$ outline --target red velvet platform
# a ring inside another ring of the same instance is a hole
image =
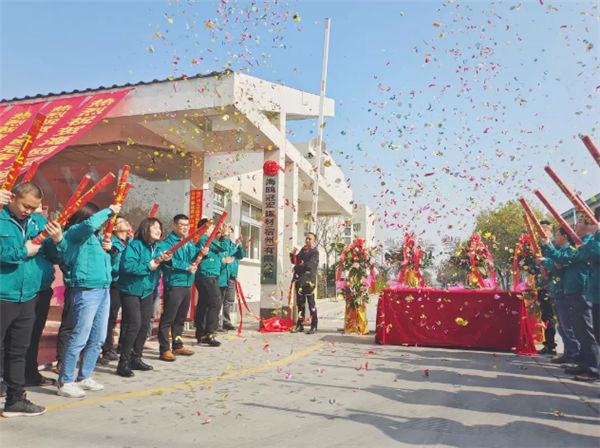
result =
[[[384,289],[380,295],[377,312],[376,342],[383,344],[483,348],[509,351],[519,345],[522,300],[518,299],[516,293],[505,291],[475,290],[449,290],[402,288],[400,289]]]

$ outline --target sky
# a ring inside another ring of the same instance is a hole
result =
[[[532,191],[538,187],[561,212],[571,205],[542,170],[550,164],[569,185],[587,198],[600,192],[599,171],[577,134],[590,135],[599,143],[600,82],[599,70],[600,10],[597,1],[398,1],[142,1],[0,1],[0,98],[8,99],[28,95],[207,73],[227,68],[317,94],[320,84],[325,16],[332,19],[326,96],[335,99],[335,117],[327,119],[323,134],[329,152],[344,171],[357,203],[366,203],[377,215],[377,239],[401,238],[407,230],[434,244],[445,237],[466,238],[473,231],[476,214],[522,196],[541,209]],[[288,124],[288,138],[293,142],[316,138],[317,120]]]

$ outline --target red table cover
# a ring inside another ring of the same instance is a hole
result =
[[[522,301],[518,298],[516,293],[505,291],[477,290],[441,290],[425,288],[383,289],[379,300],[377,312],[376,341],[381,344],[397,344],[454,347],[465,347],[510,350],[519,345]]]

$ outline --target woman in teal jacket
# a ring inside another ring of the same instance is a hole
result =
[[[157,218],[146,218],[140,224],[133,239],[126,248],[122,255],[117,285],[121,294],[122,314],[123,312],[122,326],[125,330],[121,340],[121,350],[119,363],[116,373],[124,377],[130,377],[134,375],[132,370],[151,370],[154,368],[142,361],[142,352],[153,308],[151,297],[159,281],[161,270],[158,269],[162,262],[169,262],[172,257],[162,253],[167,248],[160,240],[162,233],[162,224]]]
[[[58,395],[73,398],[79,398],[86,395],[85,390],[99,391],[105,388],[90,377],[96,364],[102,344],[106,337],[106,329],[110,302],[109,289],[111,278],[110,257],[106,251],[110,249],[110,243],[103,243],[99,229],[112,215],[120,211],[121,205],[112,205],[89,216],[92,211],[98,208],[92,204],[78,212],[71,218],[72,225],[63,236],[66,242],[65,259],[71,277],[73,306],[72,310],[73,328],[66,350],[59,375]],[[83,355],[76,382],[74,374],[79,356],[83,350]]]

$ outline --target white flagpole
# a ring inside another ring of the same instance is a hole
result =
[[[325,18],[325,30],[324,47],[320,93],[319,113],[318,124],[317,144],[315,158],[316,169],[314,173],[313,198],[311,216],[311,223],[310,228],[312,233],[316,231],[316,224],[318,209],[319,183],[319,178],[321,165],[322,143],[324,120],[324,109],[326,86],[328,59],[330,27],[330,18]]]

